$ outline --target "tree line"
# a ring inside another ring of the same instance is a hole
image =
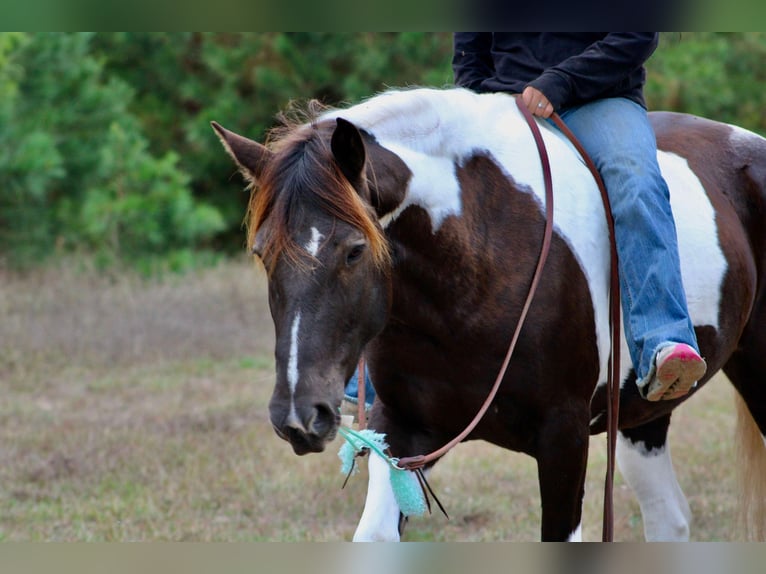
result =
[[[262,140],[278,112],[292,102],[316,98],[330,105],[352,104],[388,87],[451,85],[451,34],[403,32],[385,33],[0,33],[0,266],[27,267],[45,263],[62,255],[83,254],[104,266],[127,263],[150,273],[161,268],[182,269],[242,250],[244,238],[241,227],[247,196],[232,190],[233,169],[209,128],[210,119]],[[650,108],[691,112],[766,133],[766,33],[664,33],[660,47],[649,62],[646,95]]]

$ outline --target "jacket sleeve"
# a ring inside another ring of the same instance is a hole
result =
[[[657,47],[659,34],[651,32],[635,33],[620,32],[607,34],[603,39],[592,44],[581,53],[565,60],[560,64],[549,68],[529,84],[543,92],[557,110],[574,102],[590,101],[599,97],[605,92],[628,80],[630,75],[642,66]]]
[[[469,33],[463,32],[454,34],[453,41],[454,47],[452,65],[455,84],[479,92],[482,81],[494,75],[494,70],[491,52],[492,40],[492,33]]]

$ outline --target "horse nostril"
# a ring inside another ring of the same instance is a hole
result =
[[[339,419],[339,417],[328,404],[322,403],[315,406],[315,415],[311,423],[310,428],[311,433],[321,437],[324,436],[333,431]]]

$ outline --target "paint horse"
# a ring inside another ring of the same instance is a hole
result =
[[[348,109],[325,111],[276,133],[267,147],[213,124],[223,144],[253,188],[249,210],[249,242],[267,270],[269,302],[275,328],[276,383],[268,409],[274,429],[299,454],[321,451],[336,435],[344,386],[364,352],[377,392],[368,425],[385,435],[394,457],[431,453],[458,434],[480,408],[501,365],[539,254],[544,229],[542,172],[531,134],[511,96],[454,90],[417,89],[386,92]],[[743,129],[683,114],[656,113],[652,116],[679,236],[682,273],[689,307],[709,373],[688,397],[651,403],[639,397],[623,337],[618,468],[639,499],[647,540],[687,540],[691,513],[672,468],[667,436],[672,410],[697,392],[714,373],[723,369],[745,403],[739,414],[751,436],[743,465],[766,460],[766,217],[766,140]],[[601,200],[592,177],[563,136],[543,121],[541,127],[551,160],[555,199],[555,233],[542,279],[502,385],[492,405],[468,439],[482,439],[537,459],[544,540],[579,540],[589,435],[605,431],[605,384],[610,347],[608,331],[608,235]],[[370,457],[368,498],[354,540],[399,540],[400,516],[383,459]],[[766,472],[751,477],[756,526],[763,535]]]

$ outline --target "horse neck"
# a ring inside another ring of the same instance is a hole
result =
[[[441,221],[435,221],[435,215],[422,206],[414,204],[405,209],[388,225],[387,232],[394,256],[393,283],[395,298],[393,312],[411,321],[416,317],[428,317],[435,312],[447,318],[462,314],[467,309],[487,308],[485,297],[503,297],[507,300],[523,301],[542,241],[544,217],[533,195],[519,187],[503,173],[488,155],[477,154],[455,168],[459,185],[459,209],[446,215]]]

